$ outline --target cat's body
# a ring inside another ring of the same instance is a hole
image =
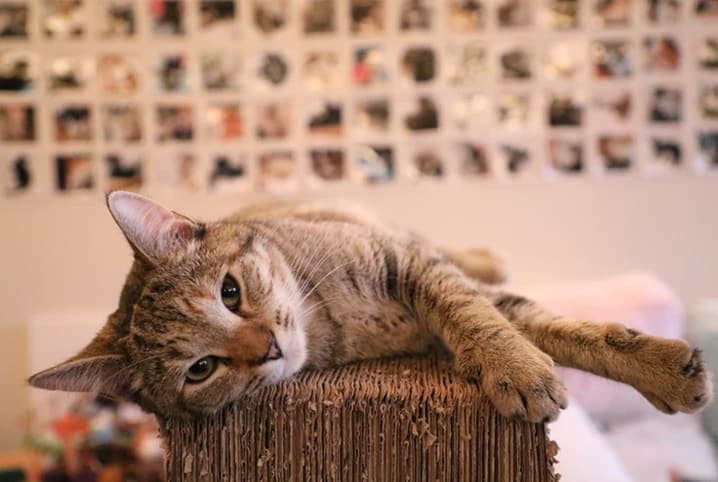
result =
[[[477,380],[502,414],[541,421],[554,419],[566,403],[566,392],[553,369],[553,361],[631,384],[662,412],[695,411],[712,398],[712,387],[697,352],[682,341],[647,336],[617,325],[567,320],[550,314],[525,298],[492,290],[485,283],[503,279],[503,265],[486,250],[463,253],[441,250],[411,234],[387,228],[369,216],[344,210],[281,204],[254,206],[216,223],[200,224],[171,212],[137,195],[118,192],[107,197],[111,212],[135,250],[137,256],[122,293],[120,305],[96,339],[74,359],[32,377],[32,384],[51,389],[98,390],[130,398],[162,415],[211,412],[244,393],[288,377],[302,369],[328,367],[357,360],[446,348],[453,354],[458,371]]]

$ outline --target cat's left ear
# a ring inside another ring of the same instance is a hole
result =
[[[34,387],[52,390],[58,390],[78,392],[91,392],[122,396],[127,386],[127,381],[122,369],[127,364],[124,356],[110,350],[111,343],[99,334],[90,344],[77,355],[53,367],[37,373],[29,378],[28,382]]]
[[[137,254],[152,266],[157,266],[185,247],[203,231],[203,227],[199,224],[184,216],[174,212],[149,199],[137,194],[123,191],[114,191],[107,196],[107,205],[112,215]]]

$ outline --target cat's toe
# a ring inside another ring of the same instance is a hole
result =
[[[655,381],[652,388],[641,392],[658,410],[668,414],[673,414],[678,412],[691,413],[698,411],[711,402],[713,395],[712,375],[705,369],[700,350],[689,347],[685,342],[672,340],[673,346],[678,348],[678,352],[670,360],[666,360],[662,365],[662,372]]]
[[[553,421],[559,416],[560,410],[566,408],[568,403],[566,389],[555,373],[542,373],[532,377],[501,377],[490,380],[484,380],[482,386],[498,411],[503,415],[511,418],[516,417],[536,423],[544,423]]]

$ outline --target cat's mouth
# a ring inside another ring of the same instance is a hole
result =
[[[281,359],[283,357],[283,353],[274,336],[272,336],[268,343],[266,352],[262,355],[253,359],[249,360],[249,364],[253,366],[257,366],[262,365],[270,361]]]

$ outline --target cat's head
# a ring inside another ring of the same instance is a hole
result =
[[[147,409],[164,416],[213,412],[227,402],[261,386],[287,377],[300,369],[306,358],[306,343],[303,329],[300,291],[287,263],[276,246],[249,224],[222,222],[203,224],[173,212],[139,195],[115,191],[107,197],[108,209],[135,251],[135,262],[123,289],[119,307],[91,343],[78,354],[65,362],[32,376],[28,381],[34,386],[51,390],[92,391],[134,400]]]

